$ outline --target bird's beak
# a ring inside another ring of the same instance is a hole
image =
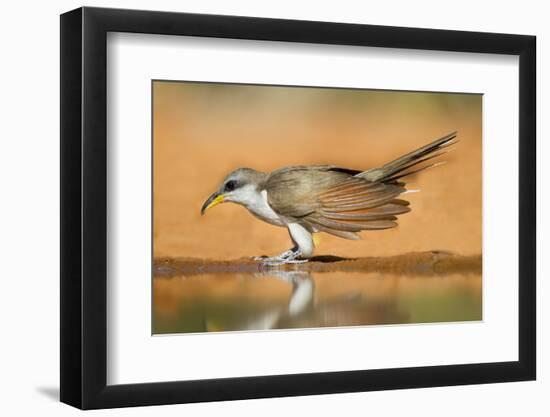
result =
[[[223,202],[224,200],[224,195],[217,192],[215,192],[205,201],[201,209],[201,215],[205,215],[204,214],[208,209],[213,207]]]

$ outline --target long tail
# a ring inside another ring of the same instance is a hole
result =
[[[374,168],[357,174],[356,177],[364,178],[370,181],[377,182],[391,183],[401,178],[437,165],[441,163],[433,163],[418,167],[416,166],[447,152],[441,150],[456,143],[457,132],[453,132],[424,146],[417,149],[378,168]],[[414,167],[416,169],[409,170]]]

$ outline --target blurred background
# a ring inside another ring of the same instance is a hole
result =
[[[361,241],[348,241],[320,233],[316,253],[351,257],[395,255],[413,251],[443,250],[465,255],[481,254],[482,120],[482,95],[367,90],[241,85],[209,83],[153,81],[154,210],[154,257],[188,257],[208,259],[233,259],[248,256],[277,254],[291,246],[286,229],[268,225],[256,219],[242,207],[231,204],[218,205],[201,218],[200,209],[203,202],[218,186],[227,173],[238,167],[248,167],[263,171],[270,171],[283,166],[301,164],[331,164],[362,170],[375,167],[457,129],[460,142],[444,157],[446,164],[406,178],[408,188],[422,191],[406,195],[413,211],[400,217],[398,228],[363,233]]]

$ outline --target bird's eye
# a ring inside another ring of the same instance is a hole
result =
[[[232,180],[230,180],[225,184],[224,189],[226,191],[233,191],[236,187],[236,181]]]

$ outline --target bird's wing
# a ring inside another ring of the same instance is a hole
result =
[[[315,167],[293,167],[271,173],[266,186],[269,204],[277,213],[300,221],[311,229],[325,232],[349,239],[358,239],[356,232],[363,230],[375,230],[396,227],[395,216],[410,211],[407,201],[395,199],[406,190],[402,184],[389,184],[374,182],[358,177],[344,169],[327,166]]]
[[[338,235],[342,233],[356,233],[363,230],[378,230],[396,227],[396,215],[404,214],[409,211],[408,202],[397,198],[405,189],[403,185],[372,182],[353,176],[340,185],[335,186],[317,195],[319,207],[316,211],[307,216],[306,220],[314,229]]]
[[[335,168],[327,165],[320,165],[318,166],[295,166],[282,168],[272,172],[269,176],[265,184],[265,188],[268,196],[268,201],[273,210],[279,214],[291,218],[302,218],[315,211],[320,206],[316,195],[352,177],[349,173],[331,170]]]

